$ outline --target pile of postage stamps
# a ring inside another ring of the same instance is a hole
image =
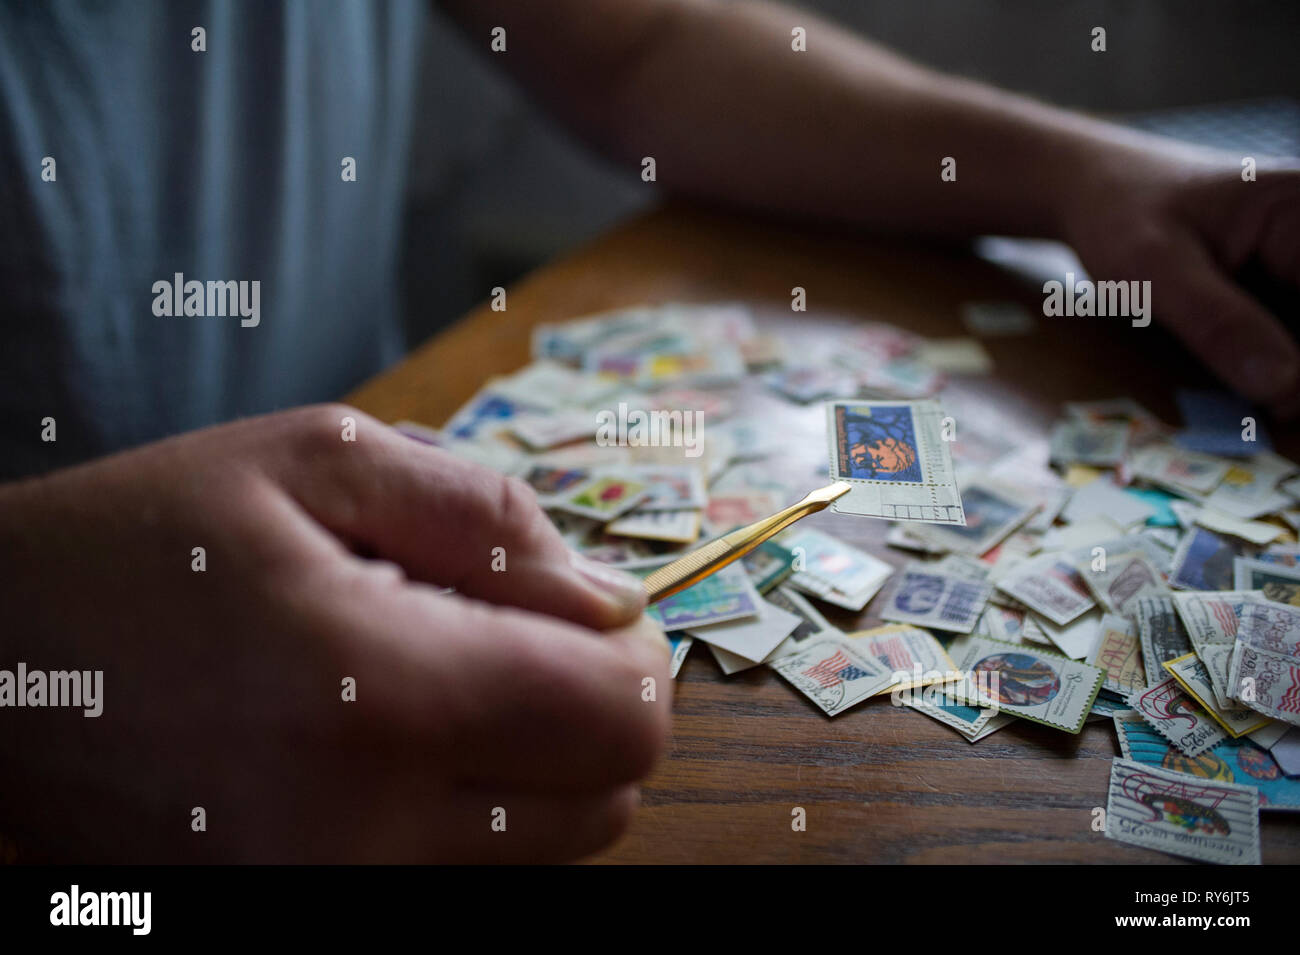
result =
[[[950,377],[986,374],[991,364],[977,337],[933,340],[882,323],[848,326],[829,349],[809,353],[757,330],[747,309],[732,305],[661,305],[626,309],[535,329],[532,363],[511,376],[493,379],[439,431],[402,421],[404,433],[528,482],[571,548],[589,558],[642,575],[717,535],[770,514],[832,479],[851,483],[830,526],[874,517],[900,561],[888,563],[817,528],[798,523],[739,562],[648,609],[673,643],[673,676],[696,641],[705,645],[723,674],[769,666],[831,718],[872,698],[910,707],[949,726],[973,745],[1018,718],[1077,735],[1088,721],[1113,721],[1120,754],[1111,765],[1105,832],[1111,838],[1207,862],[1259,863],[1259,812],[1300,810],[1300,469],[1274,452],[1262,425],[1230,395],[1180,392],[1183,426],[1167,426],[1129,398],[1067,404],[1043,454],[999,468],[996,428],[962,440],[963,407],[936,398]],[[801,450],[786,446],[760,414],[741,414],[738,387],[756,383],[775,400],[825,412],[826,449],[781,472]],[[993,336],[1026,318],[1010,305],[971,305],[965,318],[974,336]],[[869,605],[883,626],[851,633],[830,624],[818,605],[860,612]]]

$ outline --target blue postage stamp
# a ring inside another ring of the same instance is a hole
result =
[[[834,408],[836,445],[840,476],[863,480],[883,480],[918,483],[923,480],[916,428],[911,407],[904,405],[839,404]]]

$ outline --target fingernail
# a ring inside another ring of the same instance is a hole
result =
[[[591,560],[575,552],[571,552],[571,563],[575,570],[587,581],[615,602],[621,610],[628,614],[638,613],[646,604],[646,594],[641,580],[627,573]]]

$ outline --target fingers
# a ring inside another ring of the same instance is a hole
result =
[[[434,763],[440,777],[469,784],[545,792],[588,792],[635,781],[648,773],[663,749],[670,723],[672,685],[667,641],[649,618],[601,635],[560,620],[445,595],[383,575],[367,565],[351,565],[365,568],[352,580],[330,579],[298,600],[312,625],[343,649],[346,673],[356,675],[357,712],[368,724],[377,747],[389,746],[413,764]]]
[[[646,603],[641,582],[629,575],[573,557],[525,484],[408,439],[356,411],[331,407],[310,410],[320,420],[309,427],[305,450],[283,479],[312,515],[355,549],[398,563],[413,578],[452,587],[467,596],[556,616],[596,629],[619,626],[637,618]],[[340,441],[337,421],[341,413],[357,418],[357,441]]]
[[[1228,384],[1253,401],[1275,406],[1294,398],[1300,385],[1300,349],[1279,321],[1220,270],[1201,244],[1190,234],[1177,233],[1151,260],[1152,292],[1163,320],[1187,346]]]
[[[668,675],[668,644],[651,621],[640,622],[601,638],[511,611],[492,611],[486,614],[471,613],[468,622],[489,632],[488,638],[460,644],[458,704],[438,716],[450,720],[457,731],[443,742],[449,769],[466,781],[483,784],[502,784],[542,791],[581,791],[638,780],[647,775],[662,752],[670,724],[672,683]]]
[[[1269,217],[1260,230],[1259,257],[1274,276],[1300,289],[1300,174],[1295,179],[1295,197],[1276,203],[1271,207]]]

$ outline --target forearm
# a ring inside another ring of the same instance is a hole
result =
[[[497,23],[507,26],[510,45],[500,61],[594,143],[629,161],[654,157],[658,182],[670,189],[775,211],[932,235],[966,235],[981,232],[1061,236],[1066,207],[1082,178],[1105,175],[1107,165],[1131,163],[1150,151],[1170,148],[1166,142],[921,67],[800,10],[766,3],[721,3],[702,0],[619,0],[613,3],[554,0],[546,4],[494,4],[489,0],[457,13],[476,30]],[[791,29],[798,25],[807,29],[807,52],[791,49]],[[945,156],[955,160],[955,182],[940,178]]]

